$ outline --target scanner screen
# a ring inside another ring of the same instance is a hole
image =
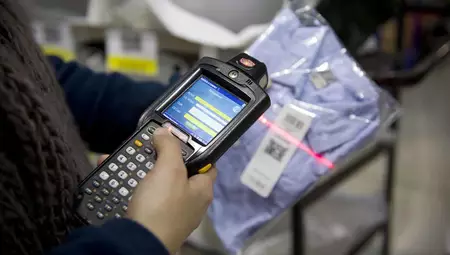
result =
[[[202,76],[194,82],[192,86],[188,89],[164,111],[162,114],[181,129],[197,139],[203,144],[206,145],[224,129],[228,123],[232,121],[236,116],[246,105],[244,101],[218,85],[206,77]]]

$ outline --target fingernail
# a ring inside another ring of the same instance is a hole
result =
[[[164,128],[160,127],[162,128],[157,128],[154,133],[156,135],[165,135],[170,134],[169,130],[166,128]]]

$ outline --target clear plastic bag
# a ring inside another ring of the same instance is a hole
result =
[[[288,8],[281,10],[265,33],[248,49],[248,53],[266,64],[273,84],[267,91],[271,98],[272,106],[222,157],[217,163],[218,173],[214,200],[208,212],[218,235],[229,252],[235,254],[242,248],[247,240],[252,237],[267,223],[281,214],[293,205],[307,189],[317,182],[319,178],[333,170],[335,163],[346,158],[372,140],[379,131],[391,123],[398,116],[399,110],[397,102],[370,80],[353,59],[348,54],[324,19],[311,8],[307,7],[294,11]]]

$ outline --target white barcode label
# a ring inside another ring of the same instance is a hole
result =
[[[73,37],[71,28],[69,24],[64,22],[56,24],[52,23],[46,23],[39,21],[33,22],[33,27],[34,35],[36,40],[40,45],[45,54],[59,57],[66,61],[74,60],[75,56],[75,45]]]
[[[290,113],[287,113],[284,118],[284,121],[288,124],[293,128],[296,130],[302,130],[304,126],[304,122],[296,116]]]
[[[63,40],[62,39],[62,32],[60,28],[58,27],[48,26],[44,26],[44,31],[45,41],[52,44],[61,44]]]
[[[141,34],[130,31],[123,31],[121,35],[122,39],[122,43],[123,51],[126,52],[141,52],[142,50],[142,38]]]
[[[278,181],[283,171],[298,148],[296,141],[302,141],[308,130],[315,115],[290,103],[283,108],[274,123],[273,127],[263,139],[256,152],[241,176],[241,182],[258,194],[263,197],[268,197],[272,191],[275,185]]]
[[[106,33],[107,71],[111,71],[127,73],[132,75],[147,76],[155,76],[158,72],[158,45],[155,33],[148,31],[142,31],[138,32],[130,30],[114,29],[108,29]]]

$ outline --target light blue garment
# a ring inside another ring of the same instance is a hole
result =
[[[268,30],[248,51],[253,56],[266,64],[271,75],[273,85],[268,91],[272,101],[272,107],[263,115],[269,120],[273,121],[282,107],[288,103],[293,102],[316,115],[306,136],[302,142],[324,157],[334,162],[346,157],[374,134],[379,125],[378,90],[368,78],[364,76],[355,63],[345,52],[332,31],[318,20],[305,26],[291,10],[285,9],[277,16]],[[239,143],[234,146],[217,162],[218,176],[215,188],[215,198],[209,210],[215,229],[224,245],[231,253],[235,253],[241,249],[245,241],[250,237],[263,225],[280,214],[298,200],[306,189],[316,182],[318,178],[330,170],[305,151],[298,149],[288,164],[268,198],[261,197],[240,182],[240,176],[257,149],[268,130],[267,125],[257,122],[240,138]],[[312,73],[326,65],[334,77],[325,87],[317,88],[311,80]]]

